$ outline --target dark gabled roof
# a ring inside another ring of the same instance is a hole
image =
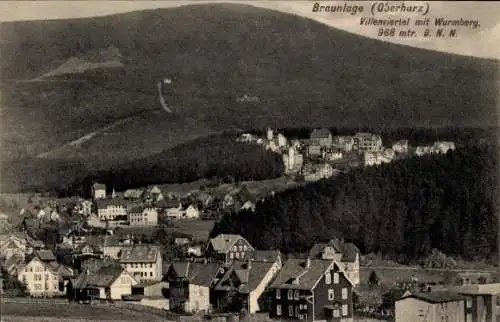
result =
[[[54,254],[51,250],[43,249],[39,250],[37,250],[35,254],[41,261],[47,262],[56,261],[56,258]]]
[[[170,267],[172,268],[178,277],[183,277],[191,284],[202,286],[210,287],[213,281],[221,266],[219,263],[210,262],[206,263],[193,262],[187,261],[177,261],[172,263]]]
[[[242,202],[245,202],[250,201],[254,204],[257,198],[248,190],[247,186],[244,186],[237,192],[236,197],[237,198]]]
[[[398,301],[408,298],[414,298],[422,300],[431,303],[443,303],[457,301],[465,300],[466,297],[457,293],[446,291],[438,291],[434,292],[430,292],[426,293],[422,292],[415,292],[405,296],[397,300]]]
[[[114,281],[123,273],[124,269],[116,267],[110,266],[101,267],[95,274],[88,274],[87,275],[85,271],[76,278],[74,286],[78,288],[97,287],[108,287],[113,284]]]
[[[99,199],[95,201],[96,205],[98,209],[104,209],[108,207],[109,206],[121,206],[125,208],[129,208],[135,205],[137,205],[136,203],[132,203],[131,201],[120,198],[107,198],[105,199]]]
[[[278,260],[281,256],[281,254],[279,250],[255,250],[253,258],[254,261],[259,262],[273,262],[273,263]]]
[[[283,266],[279,274],[271,285],[272,288],[288,288],[308,290],[312,290],[325,273],[329,267],[335,265],[332,260],[311,259],[309,268],[307,268],[305,259],[289,259]],[[291,281],[291,280],[297,279],[297,283],[292,285]]]
[[[310,136],[310,138],[315,139],[324,138],[328,138],[331,134],[331,132],[327,129],[317,129],[313,130]]]
[[[94,190],[106,190],[106,185],[104,184],[98,183],[94,183],[93,186]]]

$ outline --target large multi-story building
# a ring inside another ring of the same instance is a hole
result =
[[[354,135],[353,140],[353,150],[368,151],[379,151],[383,149],[382,139],[380,135],[378,135],[370,133],[358,133]]]
[[[115,198],[116,199],[110,198],[106,199],[100,199],[96,200],[97,209],[97,213],[99,220],[104,221],[112,221],[121,220],[126,221],[128,220],[127,215],[127,209],[129,204],[126,200]]]
[[[124,246],[121,251],[119,259],[122,266],[138,281],[157,281],[163,278],[162,264],[163,262],[161,252],[158,246],[144,245],[132,245],[130,246]]]
[[[128,212],[128,218],[130,226],[154,226],[158,225],[158,213],[157,209],[153,207],[138,206],[131,208]]]

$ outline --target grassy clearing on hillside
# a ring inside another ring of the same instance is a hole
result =
[[[102,321],[162,321],[165,319],[155,315],[145,313],[141,313],[123,309],[98,307],[93,305],[67,304],[31,303],[2,303],[2,316],[12,316],[16,318],[15,321],[21,321],[21,316],[30,321],[33,317],[44,318],[42,317],[50,318],[51,321],[56,321],[56,319],[80,319]]]
[[[285,177],[278,177],[280,178],[266,180],[252,181],[244,181],[237,184],[222,184],[214,188],[210,187],[204,189],[209,192],[213,192],[217,195],[224,195],[239,187],[246,186],[249,192],[257,196],[261,196],[266,195],[272,191],[278,192],[290,188],[297,186],[299,183],[296,182]],[[199,180],[194,182],[179,184],[170,184],[158,185],[158,187],[164,191],[176,193],[182,195],[186,194],[191,191],[199,191],[203,187],[207,187],[211,182],[207,180]]]

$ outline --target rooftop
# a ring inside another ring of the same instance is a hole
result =
[[[310,136],[310,138],[318,139],[321,138],[328,138],[331,134],[331,132],[327,129],[317,129],[313,130]]]
[[[240,239],[244,239],[242,236],[233,234],[220,234],[214,238],[210,239],[210,242],[215,251],[220,253],[224,253],[228,252],[233,245]]]
[[[174,272],[177,277],[183,277],[192,284],[202,286],[210,287],[221,267],[219,263],[210,262],[206,263],[193,262],[185,261],[174,261],[170,266],[169,270]]]
[[[458,293],[446,291],[437,291],[435,292],[430,292],[426,293],[422,292],[417,292],[411,293],[402,297],[397,301],[403,300],[407,298],[416,298],[433,304],[438,303],[442,303],[458,301],[465,300],[466,298]]]
[[[127,247],[121,250],[120,261],[122,263],[155,263],[160,253],[159,248],[155,246],[145,245],[134,245],[136,246]]]
[[[312,290],[327,270],[335,265],[332,260],[311,259],[309,267],[307,267],[307,260],[303,259],[289,259],[283,266],[279,274],[271,285],[272,288],[290,288],[297,289]],[[296,280],[296,283],[292,284],[292,280]]]

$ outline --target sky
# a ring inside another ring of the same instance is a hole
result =
[[[475,29],[464,27],[457,27],[457,37],[442,39],[423,37],[423,27],[414,28],[417,32],[417,36],[410,38],[405,37],[377,38],[378,27],[360,25],[360,17],[371,17],[371,5],[377,1],[317,1],[322,6],[337,5],[364,6],[364,12],[356,15],[336,12],[312,12],[315,1],[172,1],[145,1],[0,1],[0,22],[23,20],[60,19],[100,16],[146,9],[173,7],[190,4],[212,2],[237,2],[294,14],[313,19],[330,26],[368,37],[422,48],[472,56],[500,59],[500,2],[480,1],[428,1],[406,1],[406,5],[421,5],[430,9],[425,17],[430,18],[432,25],[436,18],[474,20],[479,20],[480,28]],[[376,18],[410,18],[413,22],[416,18],[414,13],[392,14],[376,14]],[[390,4],[397,5],[403,3],[402,1],[394,1]],[[432,26],[432,30],[435,31],[436,27]]]

